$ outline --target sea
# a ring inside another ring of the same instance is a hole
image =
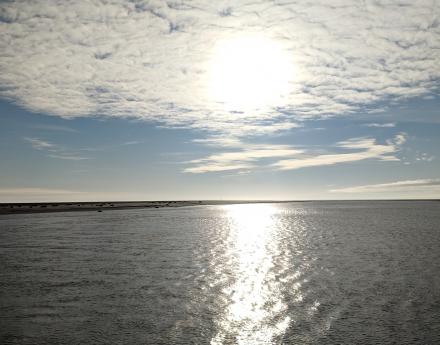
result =
[[[323,201],[317,202],[264,203],[148,209],[8,215],[0,216],[0,344],[256,344],[369,344],[440,344],[440,201]]]

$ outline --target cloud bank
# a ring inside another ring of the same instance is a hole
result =
[[[231,132],[235,135],[264,134],[292,128],[299,119],[352,113],[360,109],[373,110],[379,102],[431,94],[437,88],[440,75],[440,7],[436,0],[343,1],[233,1],[77,1],[73,2],[36,0],[31,2],[23,0],[0,2],[0,96],[16,103],[31,111],[47,113],[67,118],[83,116],[133,117],[167,126],[196,128],[218,132]],[[229,109],[209,98],[206,92],[212,51],[217,41],[245,33],[261,35],[280,43],[297,71],[282,106],[275,104],[268,108],[245,111]]]

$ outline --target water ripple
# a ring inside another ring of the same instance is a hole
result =
[[[1,216],[0,221],[0,344],[99,344],[118,343],[164,345],[175,344],[318,344],[440,344],[440,270],[440,202],[415,201],[411,202],[340,202],[237,205],[171,209],[121,210],[99,213],[89,212]]]

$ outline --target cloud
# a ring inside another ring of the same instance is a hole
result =
[[[228,147],[240,147],[243,145],[239,138],[230,136],[212,136],[207,138],[201,139],[196,139],[192,140],[192,142],[206,145],[207,146]]]
[[[49,154],[48,157],[59,159],[77,161],[86,160],[90,159],[90,157],[86,157],[74,155],[56,154]]]
[[[367,127],[386,128],[390,128],[395,127],[396,124],[394,123],[370,123],[368,124],[363,125]]]
[[[274,167],[280,170],[292,170],[309,167],[326,166],[344,163],[355,162],[369,159],[373,159],[385,161],[397,161],[399,160],[395,155],[399,148],[405,141],[405,134],[402,133],[395,136],[394,140],[388,140],[386,144],[378,144],[374,138],[355,138],[340,142],[335,146],[349,151],[355,150],[355,152],[314,155],[300,157],[293,159],[281,160],[273,164]]]
[[[440,192],[440,179],[418,179],[416,180],[407,180],[388,183],[365,185],[343,188],[329,190],[334,193],[369,193],[396,192],[420,190],[425,190],[435,188],[437,192]]]
[[[202,173],[223,171],[234,170],[238,170],[242,171],[251,169],[256,167],[255,163],[264,159],[271,159],[289,156],[293,156],[302,152],[287,145],[267,145],[247,144],[234,142],[233,146],[226,145],[235,148],[235,151],[222,152],[220,153],[210,155],[204,158],[189,161],[187,164],[191,164],[193,166],[184,169],[184,172],[193,173]]]
[[[121,146],[125,146],[136,145],[144,143],[143,141],[133,140],[132,141],[128,141],[121,144],[119,145]]]
[[[291,128],[300,119],[353,113],[360,109],[374,113],[378,102],[430,95],[436,89],[440,75],[438,48],[440,44],[440,8],[435,1],[422,0],[410,1],[401,0],[379,1],[307,1],[237,1],[233,2],[203,1],[107,1],[101,0],[68,2],[60,0],[6,1],[0,3],[0,96],[31,110],[69,118],[81,116],[133,117],[172,127],[188,127],[237,135],[266,134]],[[211,99],[207,93],[211,55],[218,41],[247,33],[264,36],[279,42],[297,72],[290,82],[290,90],[282,104],[248,110],[232,109]]]
[[[205,164],[196,166],[184,169],[184,172],[191,173],[198,173],[219,172],[235,170],[245,170],[250,169],[254,167],[254,165],[241,163],[227,162],[224,163],[212,161],[208,162]]]
[[[142,140],[133,140],[106,146],[98,147],[85,147],[77,149],[72,149],[38,138],[33,138],[25,137],[23,141],[30,143],[33,149],[46,152],[48,157],[58,159],[74,161],[78,161],[87,160],[91,159],[91,157],[83,155],[84,152],[92,152],[108,150],[114,149],[116,148],[142,144],[146,142]]]
[[[435,156],[430,155],[427,153],[425,153],[417,152],[415,158],[416,161],[432,162],[435,158]]]
[[[74,133],[77,132],[76,130],[69,127],[56,125],[45,125],[41,124],[43,125],[37,125],[33,126],[34,128],[42,130],[51,131],[58,131]]]
[[[388,140],[383,144],[378,144],[374,138],[354,138],[344,141],[338,142],[334,148],[339,151],[349,151],[347,152],[324,154],[317,154],[312,151],[304,149],[300,149],[287,145],[279,145],[247,144],[235,138],[214,137],[195,141],[207,145],[218,146],[229,151],[213,154],[203,158],[192,160],[185,163],[193,166],[184,169],[184,172],[193,173],[204,173],[216,171],[237,170],[245,170],[262,168],[267,160],[277,160],[275,163],[265,165],[278,170],[292,170],[309,167],[325,166],[360,161],[368,159],[373,159],[385,161],[399,161],[395,154],[399,151],[401,145],[405,144],[406,138],[406,133],[399,133],[392,139]]]
[[[54,144],[50,142],[37,138],[31,138],[25,137],[23,141],[30,143],[33,149],[46,152],[48,157],[59,159],[75,161],[86,160],[91,158],[89,157],[79,155],[74,151],[66,149],[59,145]]]
[[[56,146],[51,143],[48,142],[40,139],[34,138],[29,138],[27,137],[23,139],[30,144],[34,149],[39,150],[56,151]]]
[[[405,138],[407,138],[406,133],[400,133],[396,135],[394,140],[396,145],[400,146],[401,145],[405,143],[407,139]]]

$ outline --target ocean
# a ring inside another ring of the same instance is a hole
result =
[[[440,201],[327,201],[205,206],[173,208],[9,215],[0,216],[0,344],[6,344],[351,344],[440,344]]]

